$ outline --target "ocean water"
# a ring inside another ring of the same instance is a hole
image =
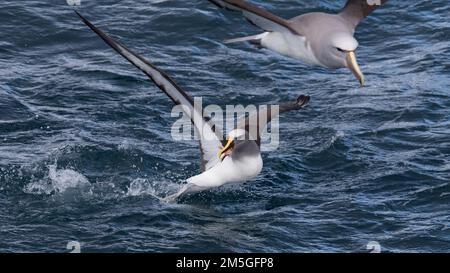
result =
[[[176,0],[123,0],[81,1],[80,11],[97,25],[165,70],[191,95],[203,97],[204,104],[274,104],[306,93],[312,97],[309,108],[280,117],[281,144],[277,151],[263,154],[264,169],[256,179],[245,184],[221,188],[183,198],[177,204],[166,204],[159,199],[176,190],[186,178],[197,174],[201,164],[197,141],[172,141],[169,128],[177,119],[170,116],[171,102],[143,75],[114,52],[82,24],[65,1],[3,0],[0,7],[0,252],[70,252],[66,247],[70,241],[78,241],[83,252],[365,252],[369,242],[378,242],[382,252],[450,252],[450,8],[447,1],[392,1],[368,18],[357,30],[359,62],[367,78],[367,87],[361,88],[347,69],[333,71],[311,67],[248,44],[224,45],[221,41],[228,38],[257,34],[258,30],[243,20],[241,14],[221,11],[205,0],[182,1]],[[253,1],[286,18],[310,11],[337,11],[346,1],[282,0],[284,1]]]

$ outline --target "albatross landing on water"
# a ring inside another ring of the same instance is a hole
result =
[[[182,105],[185,112],[190,118],[200,137],[200,148],[202,157],[201,174],[191,177],[178,193],[164,198],[171,203],[184,194],[197,192],[221,186],[228,183],[237,183],[251,180],[261,172],[263,165],[260,150],[260,135],[263,129],[258,126],[266,126],[276,114],[300,109],[307,105],[310,100],[309,96],[300,95],[297,100],[281,104],[278,111],[258,111],[238,122],[238,126],[229,132],[225,141],[222,134],[211,121],[203,117],[202,109],[194,108],[194,100],[185,92],[164,72],[145,59],[114,40],[95,26],[80,14],[76,12],[83,22],[106,42],[111,47],[131,63],[143,72],[177,105]]]
[[[208,0],[219,7],[243,12],[245,18],[253,24],[265,31],[263,34],[228,40],[224,43],[231,43],[249,41],[289,57],[297,59],[309,64],[334,69],[348,67],[363,87],[365,83],[365,79],[357,62],[355,52],[359,44],[354,37],[355,29],[361,21],[377,8],[387,2],[387,0],[348,0],[343,10],[337,14],[331,14],[316,12],[304,14],[289,20],[279,17],[244,0]]]

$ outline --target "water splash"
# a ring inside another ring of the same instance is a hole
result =
[[[36,182],[32,182],[26,185],[23,190],[25,193],[32,194],[36,194],[40,195],[43,194],[48,195],[58,193],[63,193],[70,189],[83,188],[88,187],[91,185],[88,179],[82,174],[73,170],[69,169],[64,169],[58,170],[56,164],[47,166],[49,169],[48,176],[43,179]]]
[[[156,198],[159,200],[163,200],[167,196],[177,191],[180,185],[172,182],[152,181],[143,178],[139,178],[132,181],[127,189],[125,196],[131,197],[142,196],[146,196],[148,195]]]

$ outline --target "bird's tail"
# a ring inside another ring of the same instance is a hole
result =
[[[224,43],[227,44],[242,42],[246,42],[248,41],[254,44],[260,44],[262,38],[264,34],[265,33],[251,36],[237,38],[225,40]]]
[[[175,203],[177,199],[184,195],[188,193],[199,191],[200,191],[200,187],[197,186],[191,183],[187,183],[176,193],[168,196],[163,199],[164,202],[171,203]]]

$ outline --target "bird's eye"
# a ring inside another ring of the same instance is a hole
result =
[[[336,48],[337,50],[341,52],[346,52],[344,50],[340,48]]]

